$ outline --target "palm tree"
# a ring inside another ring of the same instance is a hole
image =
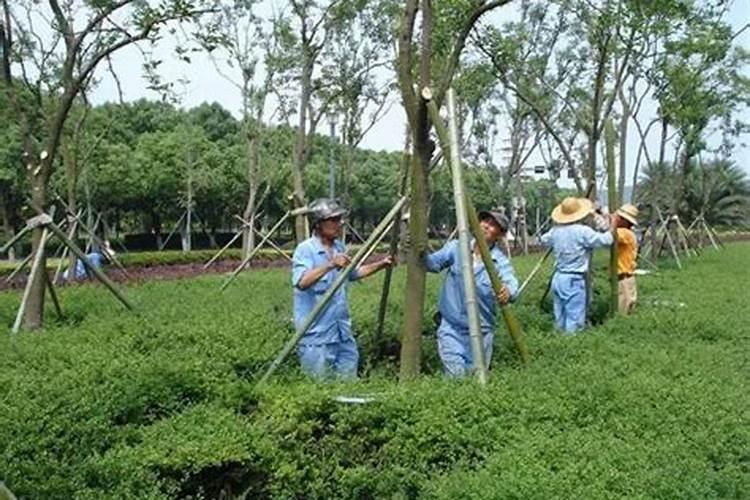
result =
[[[750,180],[746,172],[732,162],[717,159],[703,164],[694,161],[688,166],[684,186],[685,192],[680,205],[678,214],[683,221],[691,221],[702,214],[710,225],[733,226],[750,226]],[[664,213],[668,212],[677,185],[674,181],[675,173],[671,164],[652,163],[645,168],[638,185],[638,202],[642,207],[644,215],[649,220],[653,219],[652,208],[657,207]]]

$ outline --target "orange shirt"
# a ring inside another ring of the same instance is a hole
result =
[[[617,228],[617,240],[618,262],[618,274],[633,274],[636,268],[637,248],[637,242],[635,234],[632,230],[624,228]]]

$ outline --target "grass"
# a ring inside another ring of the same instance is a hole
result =
[[[441,378],[429,308],[436,300],[440,277],[429,277],[425,330],[424,378],[405,384],[394,383],[405,272],[397,272],[384,340],[372,338],[382,276],[350,287],[352,315],[362,353],[361,382],[318,384],[301,377],[292,358],[268,386],[256,389],[254,381],[290,334],[291,296],[287,270],[245,272],[224,294],[218,291],[222,276],[140,284],[126,289],[140,311],[130,315],[98,285],[67,288],[61,292],[66,319],[53,319],[44,333],[0,337],[0,479],[23,498],[232,498],[245,494],[250,498],[745,498],[750,487],[750,406],[748,396],[750,313],[747,308],[748,244],[738,243],[687,261],[683,272],[665,264],[659,273],[639,278],[640,307],[634,317],[613,319],[571,339],[553,332],[551,315],[537,307],[549,272],[540,275],[515,310],[525,330],[533,361],[526,367],[518,366],[507,333],[497,335],[490,386],[482,389],[472,381],[451,382]],[[0,293],[0,322],[10,328],[20,294]],[[599,271],[595,301],[597,319],[605,316],[607,277]],[[374,403],[345,406],[332,398],[341,395],[372,395]],[[537,257],[514,260],[520,278],[528,273]]]

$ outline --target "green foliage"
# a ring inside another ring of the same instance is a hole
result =
[[[536,308],[547,278],[540,275],[514,310],[525,329],[534,360],[523,369],[517,363],[505,331],[498,329],[490,386],[446,380],[439,375],[433,326],[425,316],[426,376],[412,383],[395,384],[397,341],[404,305],[393,301],[386,325],[385,349],[373,336],[381,276],[350,287],[348,294],[363,361],[361,382],[319,384],[301,377],[292,358],[273,382],[257,389],[253,382],[290,334],[291,302],[288,270],[247,272],[224,294],[216,293],[221,277],[209,276],[175,282],[143,283],[127,291],[139,305],[139,314],[126,314],[97,287],[77,287],[61,291],[67,319],[50,326],[42,335],[0,336],[0,477],[21,498],[242,498],[478,498],[741,498],[750,487],[747,459],[750,431],[745,422],[747,352],[743,344],[750,318],[744,305],[748,244],[735,244],[689,262],[689,272],[667,271],[639,278],[640,307],[633,317],[615,319],[573,338],[551,332],[551,317]],[[595,305],[606,310],[605,254],[598,257]],[[10,326],[19,294],[0,293],[0,322]],[[334,401],[336,395],[372,396],[369,404],[351,406]],[[513,260],[520,277],[527,275],[536,257]],[[435,303],[440,277],[428,279],[428,304]],[[401,296],[405,275],[396,273],[393,297]]]

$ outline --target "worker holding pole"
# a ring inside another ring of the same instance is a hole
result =
[[[446,375],[458,378],[471,374],[474,366],[470,339],[468,318],[458,240],[451,240],[439,250],[427,256],[425,263],[427,271],[435,273],[448,269],[439,299],[439,308],[440,319],[437,333],[439,353]],[[490,249],[491,256],[495,266],[492,272],[497,273],[504,285],[499,294],[495,294],[490,277],[479,253],[479,248],[476,241],[472,241],[472,262],[480,320],[485,365],[489,367],[492,351],[498,303],[503,305],[515,299],[519,286],[510,261],[501,249],[501,241],[509,227],[508,219],[501,213],[494,211],[482,211],[478,214],[482,233]]]
[[[541,237],[542,244],[552,249],[556,259],[556,263],[551,286],[553,294],[555,322],[557,327],[567,334],[574,334],[585,326],[586,318],[586,277],[593,249],[601,247],[607,247],[613,244],[613,235],[607,226],[603,227],[601,232],[593,229],[585,222],[593,222],[594,210],[593,202],[586,198],[567,197],[554,209],[551,216],[556,225]]]
[[[344,217],[347,212],[335,201],[323,198],[317,200],[309,206],[309,215],[314,235],[298,245],[293,255],[292,276],[295,326],[300,329],[321,298],[337,279],[339,275],[351,262],[340,239]],[[298,344],[298,353],[303,371],[315,377],[324,378],[331,375],[347,378],[356,378],[359,356],[353,333],[347,299],[346,286],[342,286],[333,296],[315,321],[305,331]],[[364,278],[393,264],[393,258],[389,256],[372,263],[361,265],[352,271],[349,277],[350,281]]]
[[[628,315],[633,309],[637,300],[637,291],[635,277],[635,273],[638,249],[637,239],[633,229],[637,224],[638,208],[631,204],[625,204],[614,213],[613,219],[616,229],[616,236],[618,252],[618,310],[620,314]]]

